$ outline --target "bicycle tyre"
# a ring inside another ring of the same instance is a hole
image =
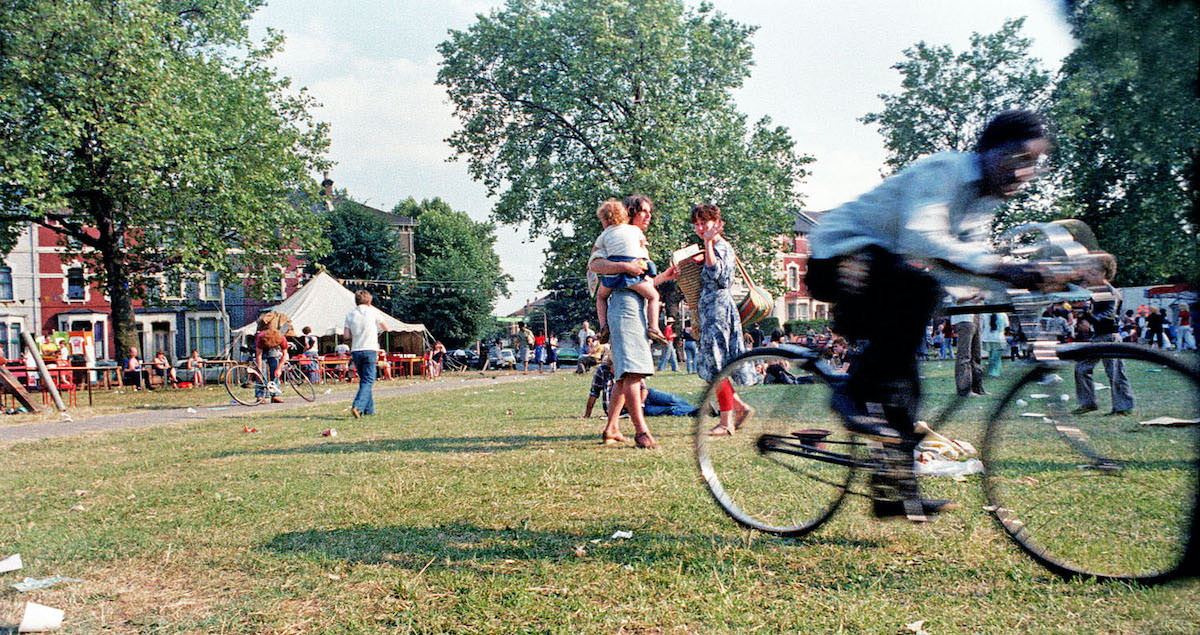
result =
[[[265,398],[265,380],[256,367],[244,364],[237,364],[229,367],[225,374],[224,384],[227,391],[236,403],[248,406],[255,406],[261,403]]]
[[[695,417],[695,449],[701,476],[713,498],[725,513],[745,527],[780,536],[798,537],[816,529],[833,515],[843,502],[854,473],[859,447],[829,408],[829,388],[819,377],[806,374],[802,368],[808,358],[797,352],[776,347],[750,350],[727,363],[708,386]],[[733,436],[710,436],[710,430],[719,423],[717,386],[747,364],[752,367],[774,363],[794,377],[805,376],[816,383],[800,384],[762,383],[736,387],[739,398],[754,409]],[[824,452],[848,453],[848,465],[824,461],[815,457]],[[821,439],[804,440],[794,432],[817,429],[829,432]]]
[[[1200,421],[1200,378],[1195,369],[1168,355],[1130,344],[1094,343],[1058,347],[1058,357],[1066,362],[1094,362],[1093,384],[1119,361],[1133,390],[1135,407],[1132,413],[1103,415],[1104,409],[1082,412],[1074,385],[1057,373],[1076,372],[1077,365],[1035,368],[1009,390],[989,419],[982,450],[985,468],[984,487],[993,515],[1003,531],[1030,557],[1060,577],[1159,583],[1196,573],[1198,550],[1192,531],[1197,517],[1197,489],[1200,485],[1200,425],[1142,425],[1138,422],[1163,417],[1180,421]],[[1096,390],[1096,406],[1111,400],[1112,388]]]
[[[308,376],[300,369],[290,365],[286,373],[286,380],[296,394],[306,401],[311,402],[315,401],[316,397],[315,388]]]

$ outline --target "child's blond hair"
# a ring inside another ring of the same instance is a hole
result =
[[[614,198],[610,198],[602,203],[597,210],[597,216],[606,227],[608,226],[627,223],[629,219],[628,211],[622,202]]]

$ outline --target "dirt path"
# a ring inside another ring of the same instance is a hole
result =
[[[39,422],[0,427],[0,443],[19,442],[80,435],[85,433],[148,427],[161,425],[190,423],[201,420],[221,418],[252,417],[283,411],[305,409],[338,402],[350,403],[353,399],[354,391],[319,395],[313,403],[292,399],[282,404],[265,404],[253,407],[248,407],[232,404],[191,408],[177,408],[137,411],[91,417],[75,421]],[[548,377],[553,375],[525,375],[516,374],[490,377],[450,379],[426,383],[395,386],[376,385],[374,392],[376,399],[394,396],[518,382]]]

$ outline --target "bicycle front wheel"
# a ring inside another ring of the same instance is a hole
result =
[[[985,485],[992,511],[1004,531],[1029,555],[1060,576],[1161,582],[1185,573],[1193,558],[1190,546],[1200,473],[1200,387],[1195,370],[1169,356],[1127,344],[1097,344],[1060,347],[1059,357],[1074,364],[1032,370],[1010,390],[990,419],[984,443]]]
[[[232,366],[226,371],[224,384],[229,394],[237,403],[248,406],[256,406],[266,398],[266,383],[258,369],[252,366],[242,364]]]
[[[783,349],[767,348],[751,350],[729,362],[710,383],[696,416],[695,445],[701,474],[717,504],[733,519],[744,526],[769,533],[794,537],[810,532],[827,520],[842,503],[855,469],[859,448],[829,408],[829,387],[820,379],[802,370],[805,359],[801,354]],[[722,422],[718,389],[727,379],[744,377],[743,369],[756,379],[752,385],[731,384],[736,392],[733,411],[726,419],[742,419],[733,435],[720,435]]]
[[[289,367],[286,374],[286,381],[296,393],[299,396],[306,401],[313,402],[316,397],[315,388],[306,373],[300,369],[295,367]]]

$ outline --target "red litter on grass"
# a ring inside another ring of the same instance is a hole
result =
[[[336,429],[329,428],[321,432],[321,436],[326,437],[336,437],[338,433],[337,433]]]
[[[256,428],[251,428],[245,425],[244,425],[243,429],[243,433],[254,433],[258,432]]]

